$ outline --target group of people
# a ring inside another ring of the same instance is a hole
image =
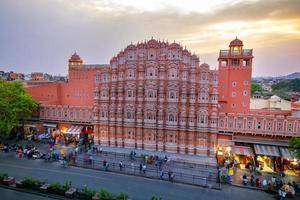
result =
[[[172,182],[173,184],[175,175],[174,172],[170,169],[169,169],[167,175],[168,173],[168,180]],[[160,178],[163,180],[165,174],[164,170],[161,170],[160,173]]]
[[[269,179],[264,178],[262,180],[258,177],[255,178],[253,174],[250,177],[250,181],[245,173],[243,176],[243,184],[246,185],[247,185],[249,182],[251,186],[262,187],[266,189],[277,191],[280,198],[281,199],[285,199],[286,196],[289,195],[293,197],[294,195],[295,197],[295,191],[298,187],[298,185],[297,185],[294,180],[291,184],[290,182],[286,184],[281,180],[278,179],[274,176],[273,176]]]

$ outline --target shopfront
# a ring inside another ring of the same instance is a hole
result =
[[[248,169],[251,167],[249,166],[254,166],[254,154],[252,148],[249,146],[234,146],[233,148],[234,160],[236,160],[237,161],[239,165],[237,166],[241,169]]]
[[[281,167],[281,156],[279,150],[277,146],[263,145],[254,144],[254,146],[256,157],[256,168],[261,171],[266,172],[276,172],[280,171]]]
[[[223,135],[218,135],[218,145],[216,154],[217,156],[217,160],[218,166],[225,166],[225,162],[226,163],[233,161],[234,157],[233,158],[232,148],[234,145],[233,141],[232,140],[231,136]]]
[[[284,171],[286,175],[291,175],[295,176],[300,175],[300,161],[297,159],[295,157],[289,150],[287,147],[279,147],[279,149],[281,156],[281,161],[282,165],[281,171]]]
[[[44,123],[43,126],[45,129],[45,133],[49,134],[50,135],[51,135],[53,131],[57,129],[57,124],[51,123]]]
[[[71,144],[73,145],[77,145],[79,142],[81,133],[82,133],[83,126],[79,125],[73,125],[69,127],[67,131],[66,131],[64,135],[65,137],[65,144],[67,145]]]

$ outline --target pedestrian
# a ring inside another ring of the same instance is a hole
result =
[[[164,173],[164,171],[162,169],[160,172],[160,178],[163,179]]]
[[[107,162],[105,167],[105,171],[108,171],[109,163]]]
[[[123,165],[122,161],[120,161],[119,165],[120,171],[122,171]]]
[[[285,200],[286,194],[287,194],[285,190],[284,189],[283,187],[282,191],[281,195],[282,193],[281,200]]]
[[[266,188],[267,186],[267,180],[265,178],[262,182],[263,187]]]
[[[175,174],[172,172],[171,175],[171,181],[173,184],[174,180]]]
[[[279,200],[282,200],[282,189],[280,188],[279,187],[278,192]]]
[[[140,174],[141,174],[143,166],[142,163],[140,163],[139,168]]]
[[[252,174],[250,178],[250,182],[251,186],[254,186],[254,180],[255,178],[253,174]]]
[[[276,180],[275,176],[272,176],[271,181],[273,186],[275,186],[276,182]]]
[[[260,181],[258,177],[257,177],[255,181],[256,182],[256,186],[259,187],[260,185]]]
[[[146,165],[144,164],[142,168],[143,168],[143,174],[147,173],[146,172]]]
[[[247,185],[248,181],[247,176],[245,173],[243,176],[243,184],[246,185]]]
[[[172,172],[169,168],[168,175],[168,180],[171,181],[171,176]]]

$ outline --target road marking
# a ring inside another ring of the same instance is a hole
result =
[[[70,172],[58,170],[45,169],[41,168],[33,167],[17,166],[18,165],[8,164],[0,163],[0,166],[12,167],[22,169],[37,170],[51,172],[63,174],[68,175],[74,175],[85,176],[85,177],[97,179],[102,180],[108,180],[107,178],[99,177],[94,176],[80,173],[74,172]]]

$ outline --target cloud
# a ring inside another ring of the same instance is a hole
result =
[[[76,50],[89,63],[106,63],[121,49],[131,42],[136,42],[153,37],[171,41],[175,40],[200,55],[202,59],[215,66],[219,49],[227,48],[229,41],[237,36],[243,40],[246,48],[253,48],[262,55],[269,55],[270,48],[285,49],[287,44],[291,46],[293,42],[300,40],[300,0],[250,0],[244,1],[238,0],[216,1],[208,0],[201,1],[189,0],[151,0],[128,1],[104,0],[32,0],[22,1],[14,0],[1,0],[0,5],[0,26],[2,27],[0,35],[0,65],[15,66],[19,70],[34,71],[44,70],[53,73],[66,73],[66,60],[71,53]],[[259,68],[266,67],[266,62],[261,61],[256,63]],[[288,59],[290,65],[295,66],[295,59]],[[300,47],[295,47],[293,51],[300,52]],[[272,66],[277,65],[271,62]]]

